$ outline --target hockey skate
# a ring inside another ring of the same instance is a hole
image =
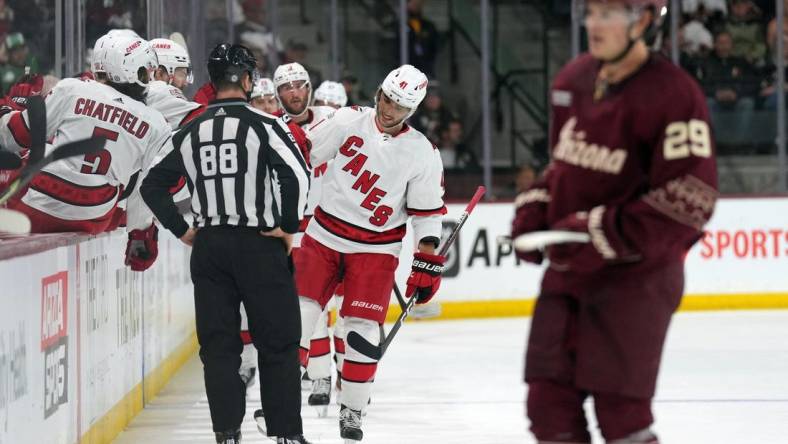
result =
[[[219,444],[241,444],[241,433],[240,429],[232,431],[220,432],[215,433],[216,442]]]
[[[258,409],[254,412],[253,416],[256,423],[258,431],[263,435],[267,437],[267,427],[265,421],[264,413],[262,409]],[[274,440],[272,437],[270,439]]]
[[[318,379],[313,381],[312,392],[308,399],[308,404],[316,408],[317,409],[318,417],[323,418],[327,416],[327,411],[331,396],[331,378],[329,377]]]
[[[287,437],[287,438],[283,437],[279,437],[275,440],[277,444],[312,444],[305,439],[303,435],[296,435],[298,436]]]
[[[307,390],[311,389],[312,385],[312,381],[309,377],[308,373],[304,372],[301,379],[301,389],[303,390]]]
[[[363,437],[363,433],[361,429],[362,421],[362,412],[342,405],[340,411],[339,421],[340,423],[340,436],[344,441],[345,444],[354,444],[360,442]]]

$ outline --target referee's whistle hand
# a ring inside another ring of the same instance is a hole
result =
[[[260,231],[260,235],[271,237],[276,237],[281,238],[286,248],[287,253],[289,256],[292,250],[293,235],[285,232],[278,227],[274,229],[267,231]]]
[[[194,241],[195,236],[197,232],[197,229],[193,228],[189,228],[187,231],[180,239],[183,243],[189,246],[192,246]]]

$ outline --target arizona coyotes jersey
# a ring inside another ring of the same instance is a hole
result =
[[[49,164],[33,182],[22,200],[25,204],[55,217],[67,220],[87,220],[102,217],[114,208],[121,193],[133,174],[149,165],[171,134],[170,128],[160,113],[106,85],[90,80],[62,79],[46,97],[47,137],[55,148],[66,143],[99,136],[107,139],[104,149],[96,153],[65,159]],[[30,135],[27,111],[7,113],[0,120],[0,145],[14,149],[29,147]],[[76,187],[84,192],[73,192]]]
[[[698,240],[713,211],[717,195],[717,176],[714,146],[705,98],[696,82],[682,70],[660,55],[652,54],[647,62],[630,77],[605,89],[596,88],[595,83],[601,64],[589,55],[582,56],[569,63],[556,77],[551,92],[552,111],[551,136],[552,160],[544,175],[529,191],[518,197],[520,208],[515,219],[514,232],[520,224],[542,224],[535,229],[547,229],[573,213],[586,212],[591,240],[563,264],[551,259],[552,269],[584,272],[614,265],[618,272],[632,271],[680,260],[693,243]]]
[[[407,125],[395,136],[382,132],[375,120],[375,110],[371,108],[352,107],[338,109],[309,127],[306,134],[312,145],[310,155],[313,166],[329,162],[321,176],[321,196],[306,230],[307,234],[328,247],[343,253],[371,252],[398,255],[405,232],[408,216],[415,216],[412,225],[417,239],[432,238],[439,239],[441,234],[441,216],[446,213],[443,197],[443,169],[439,153],[421,133]]]
[[[203,106],[198,103],[190,101],[184,96],[181,90],[162,81],[152,81],[149,85],[146,101],[146,105],[162,113],[165,119],[170,126],[172,130],[176,130],[185,123],[198,114],[203,110]]]

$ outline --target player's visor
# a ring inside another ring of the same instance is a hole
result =
[[[310,84],[306,81],[302,80],[297,80],[280,85],[278,88],[279,93],[290,92],[296,90],[300,90],[308,86]]]

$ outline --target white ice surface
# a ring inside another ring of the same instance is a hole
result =
[[[407,323],[379,367],[368,415],[364,419],[365,444],[431,443],[534,443],[528,433],[523,404],[525,387],[521,380],[524,344],[530,318]],[[740,311],[676,314],[669,335],[655,403],[656,429],[663,444],[759,444],[788,443],[788,311]],[[192,444],[214,443],[199,359],[195,355],[117,440],[119,444],[188,442]],[[313,443],[340,443],[337,421],[338,408],[332,403],[328,418],[320,419],[312,408],[305,405],[302,410],[306,437]],[[260,402],[256,384],[249,392],[246,420],[243,425],[244,443],[272,442],[259,435],[251,415]],[[602,443],[595,431],[595,442]]]

